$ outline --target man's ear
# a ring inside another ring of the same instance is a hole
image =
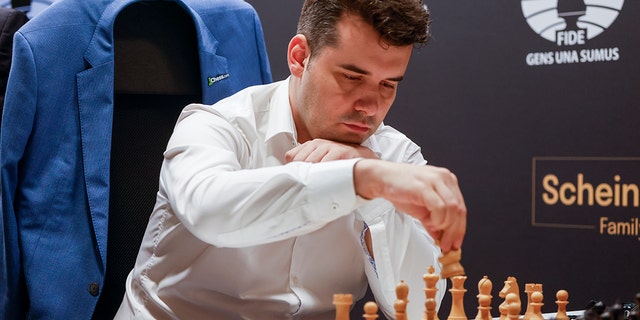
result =
[[[288,63],[291,74],[296,77],[302,77],[303,71],[304,73],[304,68],[310,56],[310,49],[307,40],[305,36],[301,34],[298,34],[291,39],[288,47],[287,56]]]

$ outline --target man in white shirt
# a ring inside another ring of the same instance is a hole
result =
[[[384,315],[394,317],[395,286],[403,279],[410,287],[408,319],[419,319],[424,311],[423,275],[431,264],[439,271],[438,255],[461,247],[466,227],[466,207],[455,176],[448,170],[427,165],[418,146],[401,133],[381,123],[394,100],[399,82],[404,76],[414,45],[428,42],[428,11],[420,0],[337,0],[306,0],[296,34],[289,43],[287,59],[292,75],[286,80],[267,85],[248,88],[211,106],[188,105],[180,115],[164,156],[157,200],[134,268],[128,277],[125,297],[116,318],[245,319],[334,319],[333,293],[352,293],[355,299],[362,298],[369,284]],[[438,300],[445,294],[445,281],[439,281]]]

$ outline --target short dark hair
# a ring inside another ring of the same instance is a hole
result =
[[[381,38],[386,44],[395,46],[418,45],[425,45],[431,37],[429,32],[430,20],[430,13],[421,0],[305,0],[298,24],[298,34],[303,34],[307,39],[312,55],[318,53],[326,46],[334,46],[338,44],[336,26],[343,14],[348,13],[356,14],[361,17],[367,22],[380,34]]]

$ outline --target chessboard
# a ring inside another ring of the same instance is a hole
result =
[[[436,283],[442,278],[447,278],[450,285],[448,291],[451,296],[451,308],[447,320],[466,320],[470,319],[481,320],[640,320],[640,312],[637,307],[640,303],[640,292],[635,297],[635,303],[624,305],[617,303],[611,306],[606,306],[601,302],[591,301],[584,310],[578,310],[568,311],[569,297],[568,291],[563,289],[556,292],[554,297],[557,311],[552,313],[541,313],[544,297],[541,283],[525,283],[523,292],[526,296],[526,301],[521,301],[520,294],[520,287],[516,278],[511,275],[504,280],[502,288],[497,294],[503,301],[498,307],[499,317],[493,317],[491,310],[493,282],[486,276],[479,280],[477,297],[478,305],[476,314],[470,316],[465,313],[463,302],[464,296],[467,291],[464,286],[467,276],[458,274],[445,276],[434,273],[434,267],[430,266],[423,276],[425,283],[425,296],[423,320],[438,320],[438,308],[436,300]],[[396,299],[394,306],[396,320],[421,320],[407,318],[406,311],[409,288],[403,280],[396,287]],[[336,320],[350,320],[350,311],[353,301],[351,294],[334,294],[333,301],[336,311]],[[380,318],[377,304],[372,301],[364,303],[362,319],[372,320]]]

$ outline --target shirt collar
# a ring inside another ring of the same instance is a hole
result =
[[[289,97],[289,77],[285,80],[283,80],[274,93],[269,102],[269,111],[268,126],[266,131],[265,140],[268,141],[277,135],[288,135],[294,142],[297,141],[297,135],[293,118]]]

